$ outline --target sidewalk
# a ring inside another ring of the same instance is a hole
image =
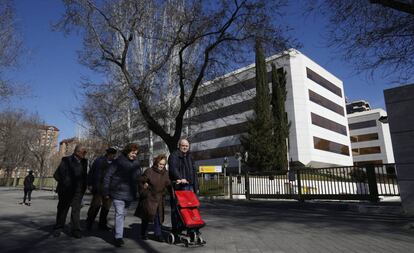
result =
[[[23,192],[12,188],[0,188],[0,252],[123,252],[271,252],[316,252],[405,252],[414,252],[414,229],[408,227],[414,222],[413,218],[391,213],[360,213],[351,206],[371,206],[361,203],[345,204],[341,203],[281,201],[212,200],[202,200],[201,214],[208,225],[202,230],[206,245],[198,248],[186,248],[181,245],[170,245],[149,240],[145,241],[137,240],[140,220],[132,215],[136,202],[130,209],[126,220],[125,247],[117,248],[113,246],[111,233],[95,230],[85,233],[83,239],[75,239],[65,234],[58,238],[52,237],[50,233],[55,219],[57,201],[51,192],[41,191],[33,191],[32,207],[19,205]],[[88,205],[82,208],[81,219],[85,219]],[[113,225],[113,214],[111,209],[109,224]],[[169,226],[169,217],[167,213],[165,225]]]

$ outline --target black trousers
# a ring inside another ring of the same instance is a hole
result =
[[[30,203],[31,199],[31,196],[32,190],[28,189],[24,189],[24,194],[23,203],[27,202],[26,201],[26,196],[27,198]]]
[[[107,223],[107,218],[110,208],[112,204],[112,199],[105,199],[103,195],[101,194],[94,194],[89,207],[87,215],[87,221],[91,224],[93,223],[100,209],[99,225],[103,226],[108,224]]]
[[[74,194],[70,194],[58,193],[59,199],[57,207],[56,223],[54,229],[63,229],[65,224],[67,215],[69,208],[71,208],[71,227],[72,231],[80,231],[80,215],[81,203],[83,194],[79,192]]]

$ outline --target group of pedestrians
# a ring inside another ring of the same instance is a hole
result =
[[[87,173],[86,147],[82,145],[77,145],[72,155],[63,158],[53,177],[58,183],[56,190],[59,198],[57,209],[56,222],[53,233],[55,237],[59,237],[63,230],[69,208],[71,208],[71,232],[73,237],[82,238],[80,223],[80,212],[83,195],[88,188],[93,195],[86,219],[86,229],[91,230],[95,219],[100,210],[98,228],[104,230],[111,230],[107,223],[107,218],[111,205],[113,205],[115,214],[113,231],[114,237],[114,244],[119,247],[123,245],[124,222],[127,211],[133,201],[139,199],[134,215],[142,219],[140,237],[143,241],[148,239],[148,224],[153,222],[154,239],[163,243],[161,225],[164,220],[164,211],[165,193],[172,187],[190,190],[196,192],[198,188],[195,167],[189,151],[189,142],[185,139],[181,139],[178,146],[178,150],[172,153],[167,160],[167,155],[161,154],[155,157],[152,167],[147,169],[143,173],[137,158],[139,147],[136,143],[127,144],[116,158],[117,150],[113,148],[108,148],[105,155],[96,159]],[[173,232],[179,231],[180,219],[176,210],[176,203],[171,195],[171,220]]]

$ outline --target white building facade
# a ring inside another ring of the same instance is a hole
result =
[[[279,68],[283,68],[287,73],[287,98],[285,106],[289,120],[291,124],[289,139],[289,155],[291,161],[296,161],[311,167],[350,166],[353,162],[350,147],[350,140],[345,107],[345,99],[342,81],[327,71],[297,50],[292,49],[283,54],[277,55],[267,58],[269,77],[270,77],[270,63],[274,63]],[[247,119],[253,116],[253,107],[255,95],[255,72],[254,63],[211,82],[206,83],[201,87],[195,106],[191,109],[189,117],[190,124],[188,135],[192,143],[191,148],[198,165],[223,165],[223,158],[227,157],[231,167],[237,167],[237,161],[234,157],[234,153],[241,151],[240,136],[247,131]]]
[[[390,131],[387,119],[387,113],[382,109],[373,109],[368,111],[356,112],[348,115],[352,151],[354,163],[356,165],[395,163]]]

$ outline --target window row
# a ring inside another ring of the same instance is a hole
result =
[[[309,97],[310,101],[311,101],[336,113],[341,114],[339,115],[344,116],[344,109],[343,107],[316,93],[311,90],[309,90]]]
[[[313,124],[320,127],[336,132],[343,135],[347,136],[347,132],[346,127],[340,124],[313,113],[311,113],[311,117],[312,123]]]
[[[379,138],[378,133],[372,133],[368,134],[365,134],[353,136],[350,137],[351,142],[362,142],[367,141],[378,140]]]
[[[370,121],[366,121],[354,123],[349,124],[349,129],[352,130],[367,128],[371,127],[375,127],[377,124],[376,125],[376,120],[368,120]]]
[[[342,92],[340,88],[326,79],[321,76],[315,72],[308,68],[306,68],[307,75],[307,79],[308,78],[328,90],[342,98]]]
[[[352,149],[352,152],[353,156],[366,155],[372,154],[376,154],[381,153],[381,150],[379,146],[374,146],[374,147],[356,148]]]
[[[317,149],[330,152],[344,155],[348,156],[350,155],[349,151],[349,147],[345,145],[317,137],[313,137],[314,144],[314,148]]]

